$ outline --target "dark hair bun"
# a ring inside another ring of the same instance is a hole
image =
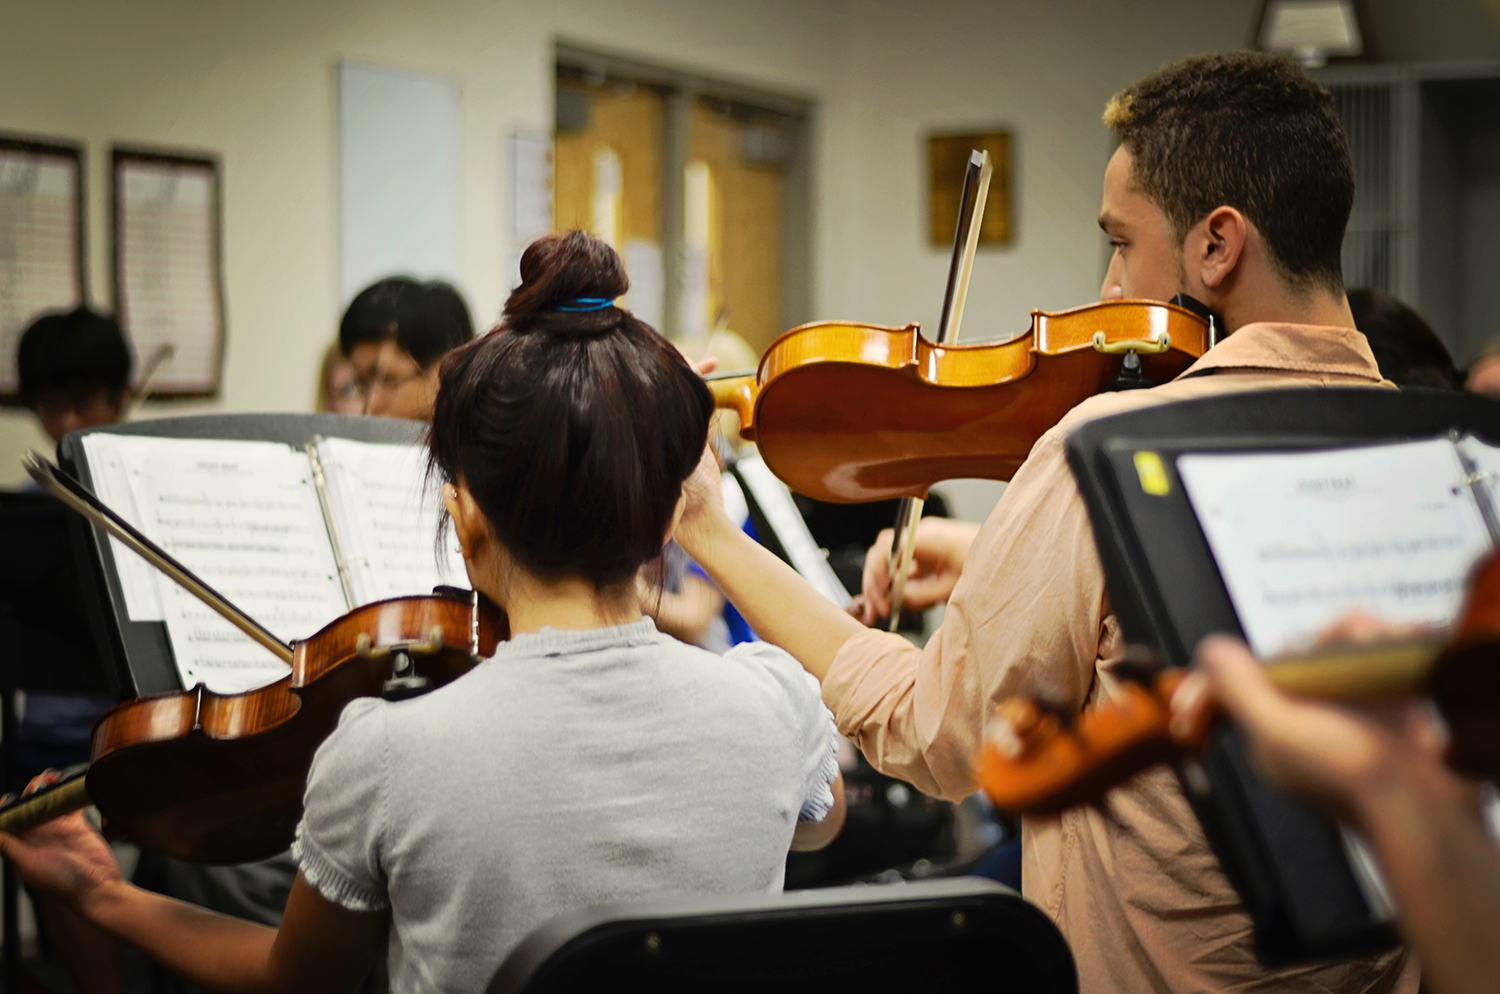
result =
[[[672,344],[625,309],[555,310],[556,305],[585,298],[612,299],[628,287],[615,251],[591,236],[578,231],[543,238],[526,249],[521,266],[524,282],[507,303],[503,328],[454,350],[443,361],[429,440],[430,468],[446,482],[464,481],[513,562],[540,578],[581,577],[600,589],[631,582],[640,566],[660,555],[684,482],[702,457],[714,401],[707,386]]]
[[[574,230],[537,239],[524,251],[520,263],[521,284],[510,294],[503,311],[505,322],[515,332],[540,331],[565,334],[600,334],[620,324],[621,311],[613,305],[594,310],[557,310],[573,301],[594,299],[613,300],[627,292],[629,285],[620,256],[607,243],[583,231]]]

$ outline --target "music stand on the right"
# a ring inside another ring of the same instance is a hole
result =
[[[1171,666],[1187,666],[1198,640],[1214,632],[1243,635],[1240,622],[1177,473],[1176,458],[1187,453],[1290,451],[1429,439],[1453,432],[1470,433],[1492,444],[1500,441],[1500,401],[1455,392],[1348,387],[1245,392],[1157,406],[1084,423],[1070,435],[1066,450],[1092,521],[1112,605],[1127,641],[1153,647]],[[1242,733],[1221,722],[1200,762],[1208,778],[1183,776],[1184,788],[1209,840],[1254,920],[1258,955],[1269,966],[1362,954],[1391,947],[1398,942],[1389,910],[1360,868],[1351,864],[1338,826],[1301,802],[1263,782],[1255,772]],[[1137,453],[1155,453],[1166,473],[1165,492],[1148,493],[1136,464]]]

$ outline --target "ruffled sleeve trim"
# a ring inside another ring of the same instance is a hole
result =
[[[798,816],[798,822],[822,822],[834,805],[834,798],[830,787],[841,775],[838,759],[839,736],[830,713],[827,721],[826,747],[821,761],[809,784],[809,789]]]
[[[390,907],[388,897],[378,889],[362,887],[309,839],[302,835],[299,827],[298,837],[292,847],[292,854],[305,878],[324,898],[348,910],[359,912],[376,912]]]

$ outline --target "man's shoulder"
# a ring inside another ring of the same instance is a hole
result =
[[[1085,423],[1103,418],[1187,399],[1180,392],[1170,389],[1171,383],[1152,388],[1099,394],[1086,399],[1069,411],[1049,433],[1059,445],[1063,443],[1072,432]]]

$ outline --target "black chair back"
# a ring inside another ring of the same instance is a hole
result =
[[[665,992],[754,992],[802,989],[817,981],[864,993],[942,990],[946,994],[1004,991],[1067,994],[1078,991],[1074,960],[1059,931],[1043,913],[1007,887],[977,877],[879,886],[861,886],[726,898],[689,898],[596,906],[561,916],[539,927],[509,955],[489,987],[488,994],[538,994],[557,991],[637,989]]]

